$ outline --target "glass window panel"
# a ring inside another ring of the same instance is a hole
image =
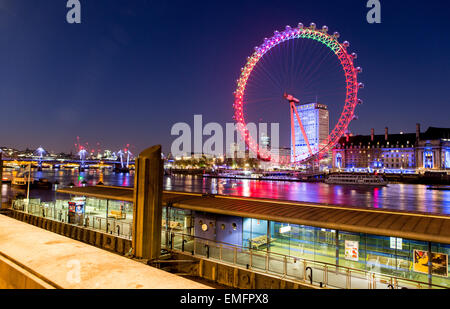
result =
[[[266,220],[252,219],[251,220],[251,243],[252,249],[261,250],[266,250],[268,245],[267,231],[268,223]]]
[[[432,260],[433,264],[432,279],[432,283],[435,284],[447,287],[450,287],[450,280],[448,276],[449,270],[448,261],[450,253],[450,245],[446,244],[439,244],[433,243],[432,246],[433,259]]]
[[[339,231],[339,265],[357,269],[366,269],[366,240],[363,234],[353,233],[349,232]]]
[[[247,248],[250,246],[250,242],[252,233],[252,219],[248,218],[243,218],[243,246]]]
[[[292,227],[291,225],[284,223],[274,222],[270,222],[270,252],[276,253],[284,255],[291,255],[290,248],[290,242],[292,237],[291,233]]]

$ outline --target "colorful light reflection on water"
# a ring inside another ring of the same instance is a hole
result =
[[[374,188],[337,185],[330,185],[322,183],[243,180],[241,179],[213,179],[196,176],[188,176],[178,175],[164,178],[164,189],[174,191],[198,192],[239,196],[267,198],[351,206],[384,209],[391,209],[424,212],[438,214],[450,214],[450,191],[443,191],[427,190],[427,185],[390,184],[386,187],[378,187]],[[58,181],[62,187],[69,185],[71,182],[78,186],[85,185],[89,186],[96,185],[100,180],[104,185],[121,186],[134,186],[134,173],[123,174],[110,171],[91,170],[80,173],[76,170],[46,170],[34,173],[34,179],[45,178],[52,182]],[[30,197],[38,197],[45,201],[58,198],[54,191],[32,190]],[[8,185],[2,185],[3,202],[22,191],[12,188]]]

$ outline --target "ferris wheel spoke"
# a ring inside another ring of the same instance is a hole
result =
[[[332,102],[336,96],[340,102],[343,98],[344,105],[339,118],[327,138],[320,136],[320,141],[310,144],[304,125],[295,104],[290,101],[290,108],[292,155],[291,161],[297,164],[306,161],[319,159],[334,146],[345,131],[353,117],[357,101],[358,89],[364,88],[362,84],[357,82],[357,73],[361,72],[360,68],[355,68],[353,64],[356,54],[350,54],[346,51],[349,46],[348,42],[339,43],[337,32],[332,35],[327,33],[328,28],[324,27],[319,31],[314,24],[307,28],[300,24],[297,28],[286,27],[286,31],[280,32],[276,31],[273,37],[265,40],[263,44],[255,48],[255,52],[251,55],[242,71],[235,94],[235,118],[238,123],[245,126],[244,104],[246,110],[258,110],[257,114],[269,110],[274,102],[280,101],[278,92],[294,89],[302,94],[302,102],[308,97],[316,96],[316,103],[318,94]],[[307,151],[298,149],[295,144],[295,122],[296,120],[306,145]],[[260,154],[260,147],[255,140],[241,129],[241,134],[252,151]],[[296,58],[296,50],[299,46],[303,48],[302,53]],[[338,66],[340,72],[344,71],[344,78],[340,75],[334,75]],[[329,47],[317,50],[313,48],[320,45]]]

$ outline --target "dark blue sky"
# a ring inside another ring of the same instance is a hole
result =
[[[243,1],[208,1],[82,0],[82,25],[66,24],[66,0],[0,0],[0,101],[1,107],[0,144],[21,148],[43,146],[49,150],[70,151],[78,136],[92,145],[99,141],[103,148],[117,149],[132,144],[136,153],[152,144],[162,144],[165,152],[169,151],[171,142],[170,129],[178,121],[193,123],[193,114],[202,114],[205,122],[231,122],[233,113],[232,106],[235,82],[246,59],[265,37],[270,37],[274,30],[283,30],[286,25],[315,22],[318,26],[327,25],[331,31],[340,31],[341,40],[351,41],[350,50],[358,53],[357,64],[365,70],[359,78],[367,86],[359,95],[366,103],[356,110],[360,120],[352,122],[351,131],[367,135],[372,127],[381,135],[386,125],[391,132],[414,131],[416,122],[420,122],[424,130],[429,126],[450,127],[450,101],[448,93],[450,88],[449,27],[450,4],[445,1],[430,0],[425,2],[382,0],[382,24],[367,24],[366,0],[328,1]]]

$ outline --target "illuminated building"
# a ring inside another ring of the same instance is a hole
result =
[[[294,156],[294,148],[292,144],[292,135],[291,138],[291,161],[294,162],[305,158],[310,155],[307,143],[308,142],[311,149],[312,153],[317,153],[319,150],[319,144],[328,138],[329,132],[329,114],[328,107],[325,105],[317,103],[307,103],[305,104],[301,104],[296,106],[301,121],[306,134],[307,140],[306,141],[299,124],[298,121],[294,121],[295,143],[295,159]]]
[[[272,167],[277,168],[283,167],[287,167],[291,161],[291,149],[289,148],[272,148],[271,151],[272,156],[273,160]]]
[[[338,169],[345,169],[349,170],[360,169],[379,170],[395,172],[404,171],[414,171],[417,169],[441,170],[450,169],[450,128],[439,128],[431,127],[424,133],[420,133],[420,124],[416,125],[416,133],[389,134],[386,127],[384,135],[374,135],[374,128],[369,136],[348,136],[341,138],[338,145],[333,150],[333,168]]]

